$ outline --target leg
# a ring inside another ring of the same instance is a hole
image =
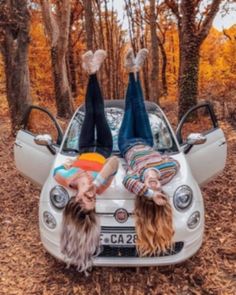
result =
[[[122,155],[127,147],[127,142],[135,137],[134,119],[134,116],[132,108],[132,98],[135,97],[136,93],[136,88],[135,84],[134,75],[130,73],[129,77],[129,81],[127,90],[126,94],[125,107],[124,114],[121,126],[119,131],[118,142],[119,148]]]
[[[141,86],[139,79],[135,81],[134,73],[129,73],[129,84],[126,96],[126,101],[125,112],[119,134],[119,149],[124,156],[125,151],[130,147],[136,144],[145,144],[153,146],[153,138],[149,120],[146,110],[144,102],[143,97]]]
[[[135,129],[135,135],[136,137],[144,139],[148,144],[148,145],[153,146],[153,137],[151,129],[150,123],[147,112],[145,107],[142,89],[141,84],[139,79],[139,75],[138,74],[136,83],[137,95],[132,101],[132,104],[134,116],[135,125],[134,123]]]
[[[94,147],[95,143],[95,124],[94,117],[93,96],[93,85],[94,75],[90,75],[89,78],[85,100],[85,116],[81,130],[79,141],[79,148],[80,152],[92,151]]]
[[[106,119],[105,114],[104,107],[104,103],[101,91],[96,75],[93,75],[92,78],[93,99],[94,119],[95,124],[97,133],[96,147],[95,150],[100,153],[104,155],[105,157],[109,157],[112,152],[113,144],[111,131]]]

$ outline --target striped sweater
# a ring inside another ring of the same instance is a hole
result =
[[[144,179],[143,175],[146,170],[150,168],[158,170],[160,173],[160,181],[162,185],[167,183],[175,176],[179,169],[179,163],[171,157],[164,155],[162,155],[151,147],[142,145],[136,145],[129,149],[125,155],[125,159],[128,166],[127,173],[123,181],[124,186],[131,192],[137,195],[141,195],[143,194],[148,197],[152,197],[154,192],[150,189],[143,183]]]
[[[109,163],[109,159],[106,160],[101,154],[95,153],[85,153],[78,156],[67,168],[66,165],[62,165],[54,169],[54,177],[57,182],[65,187],[74,189],[78,189],[77,185],[77,181],[78,177],[85,173],[89,176],[97,188],[97,193],[100,194],[108,188],[112,181],[117,171],[118,170],[110,169]],[[101,171],[105,169],[102,168],[106,168],[105,175],[103,172],[103,178],[101,175]]]

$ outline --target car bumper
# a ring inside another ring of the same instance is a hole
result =
[[[168,256],[156,257],[98,257],[95,259],[93,264],[96,266],[121,267],[128,267],[149,266],[168,265],[180,263],[184,261],[194,255],[198,250],[201,247],[203,238],[203,233],[199,234],[191,237],[191,239],[184,241],[184,245],[181,251],[177,254],[173,254]],[[56,243],[51,240],[41,231],[41,240],[46,250],[53,256],[57,259],[63,261],[65,260],[63,256],[60,251],[60,247],[59,243]]]

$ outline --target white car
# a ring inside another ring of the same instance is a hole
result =
[[[175,232],[173,249],[156,257],[138,257],[135,246],[135,231],[133,213],[135,196],[124,188],[122,182],[125,172],[125,161],[120,156],[120,167],[110,187],[101,195],[97,196],[96,207],[96,212],[100,218],[101,224],[101,254],[94,260],[94,265],[101,266],[147,266],[173,264],[181,262],[192,256],[200,247],[202,243],[204,230],[204,204],[200,188],[202,184],[206,183],[224,169],[226,161],[227,146],[223,131],[219,127],[211,105],[207,103],[200,104],[188,111],[181,121],[175,133],[163,112],[155,103],[146,102],[146,106],[149,116],[155,141],[155,147],[162,153],[169,154],[180,163],[180,172],[167,184],[163,188],[169,197],[173,210],[173,217]],[[55,118],[45,109],[35,106],[31,106],[25,117],[23,129],[18,132],[14,148],[16,168],[25,176],[42,187],[39,208],[39,224],[41,240],[47,251],[63,262],[64,258],[60,251],[60,234],[63,209],[70,198],[75,192],[59,185],[53,178],[53,172],[55,168],[66,162],[68,158],[74,158],[78,153],[78,141],[80,130],[84,115],[84,106],[79,107],[72,118],[64,135]],[[114,154],[119,155],[117,143],[118,133],[124,111],[124,100],[119,100],[105,101],[107,118],[112,131],[114,144],[113,148]]]

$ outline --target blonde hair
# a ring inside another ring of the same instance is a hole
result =
[[[174,232],[172,221],[172,209],[168,199],[166,205],[162,206],[158,206],[154,201],[149,199],[144,196],[137,196],[135,203],[135,221],[137,236],[136,246],[139,256],[146,256],[159,255],[160,253],[164,253],[172,248],[172,240]]]
[[[74,197],[72,197],[64,209],[63,216],[61,238],[61,251],[64,255],[68,266],[72,264],[76,266],[78,271],[82,272],[85,271],[92,266],[93,259],[99,254],[100,228],[99,220],[96,215],[94,210],[88,211],[82,209],[80,203],[76,202]]]

